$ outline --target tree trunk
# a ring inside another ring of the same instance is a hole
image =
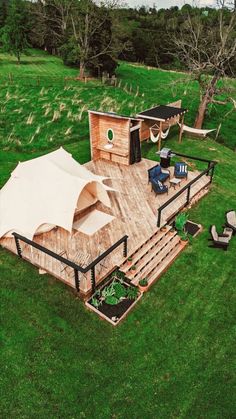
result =
[[[84,60],[80,60],[80,68],[79,75],[79,79],[84,79],[85,73],[85,64]]]
[[[220,78],[220,73],[216,73],[211,80],[208,85],[204,95],[200,103],[194,125],[195,128],[200,129],[201,129],[204,121],[205,115],[207,108],[208,105],[211,101],[212,100],[215,93],[217,83]]]
[[[18,52],[16,56],[17,58],[17,64],[20,65],[20,55]]]

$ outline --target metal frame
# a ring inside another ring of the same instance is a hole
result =
[[[127,258],[128,250],[128,236],[126,235],[120,239],[104,252],[100,255],[92,262],[84,268],[81,266],[63,257],[41,245],[15,232],[11,233],[14,237],[16,245],[17,253],[20,258],[22,258],[22,250],[20,244],[20,240],[31,246],[39,250],[72,268],[74,271],[75,283],[75,287],[78,292],[80,291],[80,287],[79,272],[86,273],[91,269],[91,276],[92,290],[94,293],[96,286],[96,277],[95,268],[97,264],[107,256],[114,250],[123,243],[123,256]]]
[[[187,155],[179,153],[173,152],[176,156],[179,156],[194,160],[195,160],[203,162],[208,163],[208,165],[207,169],[203,170],[200,174],[186,185],[172,197],[162,205],[158,208],[157,224],[157,228],[161,226],[161,216],[162,210],[172,203],[173,201],[186,191],[187,191],[186,200],[185,206],[186,205],[188,205],[190,201],[190,196],[191,186],[196,182],[202,177],[205,175],[210,176],[210,178],[209,183],[205,186],[207,186],[212,183],[212,181],[214,173],[214,169],[217,162],[192,156]]]

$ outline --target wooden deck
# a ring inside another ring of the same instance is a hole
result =
[[[97,202],[94,207],[114,216],[114,220],[98,231],[92,236],[88,236],[80,232],[73,230],[72,234],[60,228],[56,228],[49,232],[34,237],[34,241],[75,262],[85,267],[113,244],[126,234],[129,236],[128,243],[128,254],[132,253],[157,231],[157,209],[161,205],[200,173],[196,171],[189,172],[188,179],[181,181],[181,186],[171,187],[168,194],[158,195],[151,191],[151,186],[148,182],[147,170],[155,165],[156,161],[144,159],[139,163],[129,166],[122,165],[103,160],[91,161],[84,166],[96,174],[106,176],[111,179],[104,181],[116,191],[109,193],[111,200],[111,205],[110,209]],[[51,257],[21,242],[23,257],[36,266],[45,270],[75,289],[73,269],[68,267]],[[96,266],[96,279],[102,279],[115,265],[119,266],[124,262],[122,245]],[[162,224],[172,218],[184,205],[186,198],[186,191],[163,211]],[[209,177],[204,176],[191,187],[191,198],[197,199],[199,192],[204,190],[209,182]],[[91,289],[90,272],[85,275],[80,274],[82,292],[87,293]],[[15,243],[14,239],[1,239],[0,244],[10,250],[16,253]],[[171,168],[172,173],[173,177],[173,168]]]

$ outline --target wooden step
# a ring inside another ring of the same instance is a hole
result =
[[[157,280],[161,277],[161,276],[175,260],[179,254],[184,249],[186,245],[183,245],[179,243],[176,247],[174,247],[161,263],[160,263],[151,271],[150,272],[148,276],[148,288]],[[138,280],[133,280],[135,281],[131,281],[134,285],[138,285]]]
[[[143,269],[136,273],[136,274],[132,279],[132,284],[133,282],[136,286],[137,285],[140,279],[145,277],[149,278],[149,274],[151,274],[153,270],[157,268],[157,266],[163,263],[165,263],[165,260],[172,251],[174,249],[180,246],[180,240],[179,236],[176,235],[157,255],[155,255],[153,259],[149,261],[149,262]]]
[[[172,243],[174,239],[177,235],[176,231],[175,234],[171,235],[169,234],[163,237],[163,238],[157,245],[153,246],[150,250],[145,253],[143,257],[139,260],[137,264],[135,265],[137,269],[134,271],[131,270],[127,271],[126,276],[127,278],[132,279],[141,271],[156,257],[166,251],[165,249],[173,246]]]
[[[141,259],[154,247],[166,237],[171,228],[171,226],[167,226],[167,231],[163,232],[159,230],[145,242],[134,252],[130,255],[132,258],[132,264],[130,265],[127,260],[124,262],[120,268],[121,271],[125,273],[129,271],[131,267],[131,265],[137,265],[138,261]]]

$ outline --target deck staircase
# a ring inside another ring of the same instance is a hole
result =
[[[166,231],[158,230],[131,255],[132,259],[132,264],[130,264],[126,258],[120,269],[134,285],[138,285],[139,280],[143,278],[148,278],[148,287],[150,287],[154,281],[158,279],[161,275],[169,266],[183,249],[184,247],[181,243],[180,239],[176,232],[171,232],[171,227],[167,225]],[[136,269],[131,271],[131,266],[135,265]]]

